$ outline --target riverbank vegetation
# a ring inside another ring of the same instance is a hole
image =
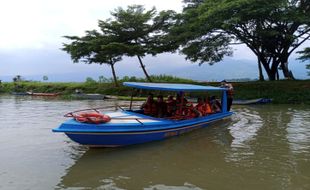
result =
[[[268,81],[232,82],[235,90],[235,99],[271,98],[275,104],[310,104],[310,80],[281,80],[279,81]],[[70,98],[70,95],[74,93],[76,89],[78,89],[85,93],[98,93],[108,95],[115,95],[120,97],[120,99],[125,99],[132,94],[132,89],[121,85],[119,87],[115,87],[113,81],[107,82],[100,82],[89,79],[84,82],[72,82],[68,83],[62,82],[27,82],[23,81],[17,82],[2,83],[0,90],[1,93],[22,92],[30,91],[37,92],[61,93],[61,98]],[[152,81],[157,82],[183,83],[218,86],[219,82],[199,82],[188,79],[184,79],[171,76],[162,75],[160,76],[151,76]],[[135,82],[146,82],[146,79],[133,77],[123,77],[125,78],[119,79],[120,83],[128,81]],[[136,94],[143,97],[147,95],[148,91],[141,91]]]

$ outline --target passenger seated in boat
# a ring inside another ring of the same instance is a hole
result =
[[[164,100],[162,95],[158,95],[160,96],[157,96],[157,112],[156,116],[160,118],[165,117],[167,114],[167,105],[165,101]]]
[[[157,104],[155,100],[153,98],[153,94],[149,94],[145,103],[142,104],[141,109],[142,109],[144,114],[147,115],[156,116],[157,112]]]
[[[216,113],[221,112],[221,105],[219,101],[217,100],[215,96],[212,96],[210,101],[212,110],[215,114]]]
[[[185,117],[185,119],[190,119],[202,116],[202,114],[194,107],[192,102],[188,101],[187,101],[185,105],[185,107],[183,113]]]
[[[168,97],[168,98],[166,102],[167,110],[166,112],[168,117],[169,117],[173,116],[176,110],[176,100],[173,99],[175,98],[171,95],[169,96]]]
[[[188,102],[186,98],[184,97],[182,102],[181,98],[182,99],[180,94],[177,94],[176,99],[176,110],[174,115],[179,116],[183,116],[187,114],[184,113],[186,106],[186,105]]]
[[[205,98],[204,103],[204,115],[209,115],[213,113],[214,113],[212,109],[211,102],[210,104],[210,100],[207,96],[207,98]]]
[[[176,96],[176,104],[175,111],[173,116],[183,115],[182,114],[181,99],[181,95],[178,93]]]
[[[197,101],[197,106],[196,104],[195,109],[199,112],[201,116],[205,115],[205,107],[204,102],[202,98],[198,98]]]

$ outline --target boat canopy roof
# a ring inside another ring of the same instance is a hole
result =
[[[151,83],[133,82],[124,82],[123,85],[126,86],[141,89],[155,90],[170,91],[224,91],[228,89],[218,87],[210,86],[206,86],[189,84],[185,84],[167,83]]]

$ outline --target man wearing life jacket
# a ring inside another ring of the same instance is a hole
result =
[[[142,108],[145,115],[150,115],[155,116],[157,113],[157,107],[156,103],[153,98],[153,94],[149,94],[149,97],[148,95],[146,102],[141,106],[141,110]]]
[[[168,97],[168,98],[166,102],[167,110],[167,116],[169,117],[173,116],[176,110],[176,101],[175,101],[173,96],[171,95],[169,96]]]
[[[233,87],[231,83],[227,83],[227,82],[228,81],[224,80],[222,81],[221,82],[221,86],[222,88],[226,88],[227,90],[227,111],[230,111],[231,106],[233,101]]]
[[[157,98],[157,117],[161,118],[166,116],[167,114],[167,105],[165,101],[164,100],[162,95],[159,95]]]
[[[210,102],[211,108],[213,113],[216,113],[221,112],[221,105],[219,101],[217,100],[215,96],[212,96],[210,100]]]
[[[199,112],[201,116],[206,115],[205,112],[205,107],[204,102],[202,98],[198,98],[197,102],[197,106],[196,104],[195,109]]]
[[[183,113],[186,119],[190,119],[195,118],[201,116],[201,113],[194,107],[192,102],[188,101],[187,101],[185,105],[185,109],[184,109]]]
[[[209,115],[213,113],[214,113],[211,107],[211,102],[210,104],[209,98],[205,98],[204,104],[203,109],[204,107],[204,115]]]
[[[183,101],[187,99],[184,98],[182,103],[182,96],[178,93],[176,97],[176,106],[175,115],[178,116],[182,116],[183,114],[184,109],[184,105],[185,105],[187,101]]]

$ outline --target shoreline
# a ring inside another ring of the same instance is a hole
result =
[[[234,87],[234,99],[238,99],[242,100],[262,98],[268,98],[272,99],[272,104],[303,104],[310,105],[310,80],[281,80],[279,81],[268,81],[260,82],[262,81],[240,82],[231,82]],[[44,93],[60,93],[59,98],[68,99],[76,99],[71,97],[71,94],[74,94],[76,89],[80,89],[83,93],[100,94],[110,96],[117,96],[117,100],[129,100],[132,93],[132,89],[124,86],[114,87],[112,83],[103,83],[95,82],[91,83],[83,82],[79,83],[45,82],[3,82],[0,87],[0,94],[9,94],[13,92],[25,92],[30,91]],[[135,101],[143,101],[150,91],[142,90],[140,96],[134,98]],[[193,81],[192,84],[219,86],[219,83],[211,82],[197,82]],[[205,94],[196,94],[196,96],[205,96]]]

